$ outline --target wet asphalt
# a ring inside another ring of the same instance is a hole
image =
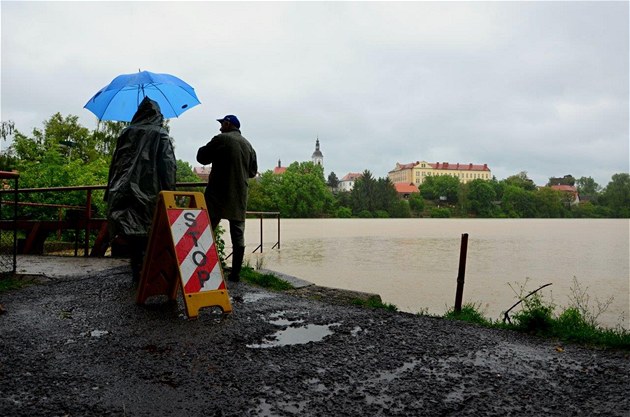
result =
[[[130,269],[125,263],[112,263],[90,268],[89,263],[42,268],[57,273],[23,275],[39,284],[0,295],[0,394],[0,416],[507,416],[630,416],[630,360],[628,352],[593,349],[437,318],[330,303],[269,291],[243,283],[228,285],[234,311],[226,316],[215,309],[203,310],[197,319],[187,319],[181,293],[175,303],[157,299],[144,306],[136,305]]]

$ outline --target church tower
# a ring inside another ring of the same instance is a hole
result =
[[[315,165],[319,165],[323,167],[323,155],[321,151],[320,150],[320,145],[318,137],[316,141],[316,146],[315,150],[312,155],[312,161]]]

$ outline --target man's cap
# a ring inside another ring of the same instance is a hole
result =
[[[237,128],[237,129],[240,128],[240,123],[238,119],[235,115],[226,115],[226,116],[220,119],[217,119],[218,122],[228,121],[229,122]]]

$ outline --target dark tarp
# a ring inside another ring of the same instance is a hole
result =
[[[109,172],[108,187],[105,194],[105,200],[108,204],[108,222],[110,235],[112,239],[121,234],[128,236],[146,236],[151,225],[158,193],[163,190],[174,190],[176,185],[176,161],[171,139],[163,125],[163,117],[156,102],[146,97],[141,103],[129,126],[121,134],[117,141]]]

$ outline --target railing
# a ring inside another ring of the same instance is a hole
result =
[[[62,230],[84,230],[85,234],[83,245],[84,256],[103,256],[109,244],[106,219],[92,217],[92,192],[98,190],[106,190],[106,185],[96,185],[92,186],[79,186],[18,189],[16,194],[15,189],[0,189],[0,205],[14,205],[16,214],[13,220],[0,219],[0,230],[25,231],[26,237],[21,248],[21,253],[34,253],[42,250],[44,241],[49,233],[56,232],[60,235]],[[86,191],[85,205],[75,205],[39,203],[19,201],[18,195],[37,193],[73,192],[74,191]],[[46,207],[59,209],[58,220],[26,220],[17,218],[17,206]],[[280,212],[251,212],[246,214],[260,219],[260,243],[253,252],[259,251],[263,253],[263,218],[273,216],[277,218],[277,240],[271,249],[280,248]],[[187,182],[176,183],[177,189],[205,187],[207,183]],[[62,220],[62,209],[73,210],[75,215],[71,218],[66,214],[66,219]],[[90,237],[93,230],[98,230],[98,234],[90,252]],[[75,233],[75,247],[74,256],[78,256],[78,233]],[[15,194],[15,201],[5,200],[5,194]]]

